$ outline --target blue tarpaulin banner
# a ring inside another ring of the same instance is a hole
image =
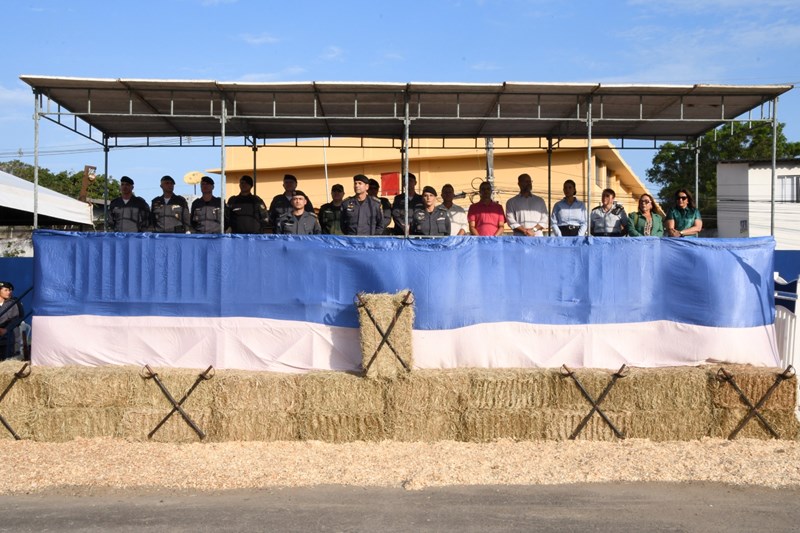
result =
[[[80,324],[82,319],[118,332],[135,322],[148,331],[133,339],[137,351],[148,336],[155,352],[172,351],[170,339],[185,347],[187,323],[198,344],[208,344],[208,357],[218,362],[222,345],[226,362],[239,359],[236,335],[245,324],[249,334],[279,347],[249,356],[273,361],[294,358],[280,347],[311,347],[324,352],[304,355],[302,360],[323,361],[321,368],[351,369],[358,366],[357,315],[352,299],[357,292],[392,293],[409,288],[415,295],[415,360],[423,366],[540,366],[554,364],[551,354],[564,356],[575,365],[578,350],[585,352],[578,364],[615,365],[619,358],[648,366],[743,358],[725,355],[731,341],[749,342],[749,362],[766,365],[774,361],[773,238],[733,239],[454,237],[435,239],[370,238],[323,236],[112,234],[39,231],[34,235],[37,320],[49,338],[33,350],[45,364],[67,364],[57,342],[68,343],[77,331],[90,336],[71,348],[78,363],[126,362],[107,357],[91,337],[109,338]],[[661,350],[645,339],[682,343],[676,332],[701,340],[679,351],[675,346]],[[304,336],[331,339],[329,348],[305,341]],[[153,353],[168,363],[182,354]],[[610,357],[595,353],[601,346],[612,345]],[[491,352],[491,357],[458,353],[464,350]],[[301,362],[290,371],[314,370]],[[132,361],[143,361],[143,354],[134,353]],[[440,349],[446,356],[424,355]]]

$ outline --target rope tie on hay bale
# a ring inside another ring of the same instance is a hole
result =
[[[365,377],[374,378],[394,378],[402,372],[407,373],[411,371],[413,360],[411,336],[413,327],[413,307],[415,300],[412,292],[408,290],[404,293],[390,294],[367,294],[360,292],[355,295],[354,300],[359,316],[362,358],[362,365]],[[382,326],[389,320],[388,326]]]
[[[27,378],[31,373],[32,369],[29,363],[26,362],[15,374],[14,372],[12,379],[0,395],[0,404],[2,402],[18,380]],[[21,440],[21,438],[15,431],[5,418],[0,413],[0,422],[13,437],[16,440]]]
[[[580,391],[582,395],[592,407],[588,414],[582,419],[569,438],[574,441],[589,421],[595,412],[601,417],[619,439],[625,439],[625,434],[621,432],[606,414],[600,409],[600,405],[618,380],[627,376],[628,372],[627,366],[623,364],[618,371],[613,374],[611,379],[596,400],[592,398],[575,373],[565,363],[561,368],[561,374],[565,377],[571,377]]]
[[[152,439],[153,435],[162,427],[175,412],[179,413],[187,424],[192,428],[202,441],[206,436],[202,429],[198,426],[186,412],[182,406],[201,382],[211,379],[214,375],[214,371],[213,366],[209,366],[206,370],[199,374],[192,386],[188,389],[180,400],[176,401],[172,395],[155,372],[153,372],[149,365],[145,365],[140,373],[141,377],[146,380],[151,378],[156,383],[166,398],[173,405],[172,409],[157,425],[148,435],[148,439]]]
[[[767,431],[776,439],[781,439],[781,437],[768,420],[764,417],[760,411],[780,384],[784,381],[792,379],[796,374],[794,367],[790,364],[784,371],[776,375],[774,382],[769,388],[754,405],[750,399],[739,386],[731,372],[722,367],[718,371],[716,376],[719,381],[729,383],[739,396],[742,402],[748,409],[747,413],[728,437],[728,440],[734,440],[738,434],[755,415]]]

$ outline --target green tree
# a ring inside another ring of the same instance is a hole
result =
[[[770,160],[772,156],[772,125],[768,123],[760,123],[748,125],[741,123],[729,123],[716,130],[707,133],[700,140],[698,187],[700,196],[695,200],[704,220],[704,228],[715,228],[717,215],[716,182],[716,166],[719,161],[740,160]],[[665,210],[672,206],[675,193],[678,189],[687,188],[694,196],[695,184],[695,154],[694,143],[665,143],[653,158],[652,165],[646,172],[649,181],[661,185],[659,199]],[[788,142],[783,133],[784,124],[778,124],[777,159],[800,157],[800,142]]]
[[[79,197],[83,178],[83,170],[76,172],[63,171],[55,173],[44,167],[39,167],[39,185],[77,199]],[[34,166],[17,160],[5,162],[0,162],[0,170],[31,182],[34,182]],[[96,179],[90,183],[87,196],[92,199],[102,199],[104,195],[103,175],[97,175]],[[111,178],[108,186],[110,200],[120,195],[119,183],[116,179]]]

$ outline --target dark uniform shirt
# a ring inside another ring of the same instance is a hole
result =
[[[287,198],[285,194],[275,195],[269,207],[269,220],[274,232],[278,234],[277,223],[279,217],[284,214],[291,213],[293,209],[290,198]],[[305,211],[314,213],[313,205],[310,200],[307,200]]]
[[[428,212],[425,208],[419,208],[414,211],[412,216],[409,221],[412,235],[443,236],[450,236],[450,220],[447,211],[437,205],[432,212]]]
[[[220,197],[212,197],[207,203],[202,197],[193,201],[191,208],[191,219],[193,228],[196,233],[210,234],[215,233],[220,233],[221,227],[221,214],[222,208]]]
[[[146,201],[137,196],[133,195],[126,203],[121,196],[113,200],[109,206],[109,229],[115,232],[141,232],[146,230],[150,221],[150,211]]]
[[[394,222],[394,235],[404,235],[405,203],[405,194],[401,193],[394,198],[392,205],[392,218]],[[421,195],[415,194],[414,196],[410,197],[408,202],[409,210],[412,214],[417,207],[423,207],[423,200]]]
[[[184,233],[191,230],[191,222],[189,212],[188,204],[185,198],[179,195],[172,195],[168,202],[162,195],[153,199],[151,203],[152,224],[154,232],[165,233]]]
[[[389,226],[392,221],[392,204],[387,198],[383,197],[375,197],[380,201],[383,213],[384,227],[384,234],[390,234]]]
[[[0,317],[0,327],[4,328],[8,330],[5,335],[0,336],[0,359],[4,359],[13,355],[14,347],[15,343],[19,336],[18,326],[24,316],[22,305],[15,297],[4,301],[0,306],[0,310],[3,314]]]
[[[343,235],[341,224],[341,206],[336,206],[332,202],[321,205],[318,216],[321,229],[323,234],[328,234]]]
[[[245,234],[257,234],[264,233],[267,227],[269,214],[264,202],[261,198],[256,195],[251,194],[245,195],[239,194],[228,199],[228,212],[231,230],[232,233]]]
[[[314,234],[321,234],[321,229],[316,214],[305,211],[298,217],[291,213],[284,214],[279,217],[277,224],[277,233],[284,234],[311,235]]]
[[[364,201],[359,201],[355,195],[344,200],[341,207],[342,211],[341,222],[341,226],[345,235],[382,235],[384,228],[383,214],[380,202],[373,197],[367,196]]]

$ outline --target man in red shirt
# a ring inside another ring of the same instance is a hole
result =
[[[469,230],[471,235],[484,236],[499,236],[503,234],[505,223],[505,216],[502,206],[492,200],[492,189],[491,185],[488,181],[484,181],[479,187],[480,201],[470,206],[468,213]]]

